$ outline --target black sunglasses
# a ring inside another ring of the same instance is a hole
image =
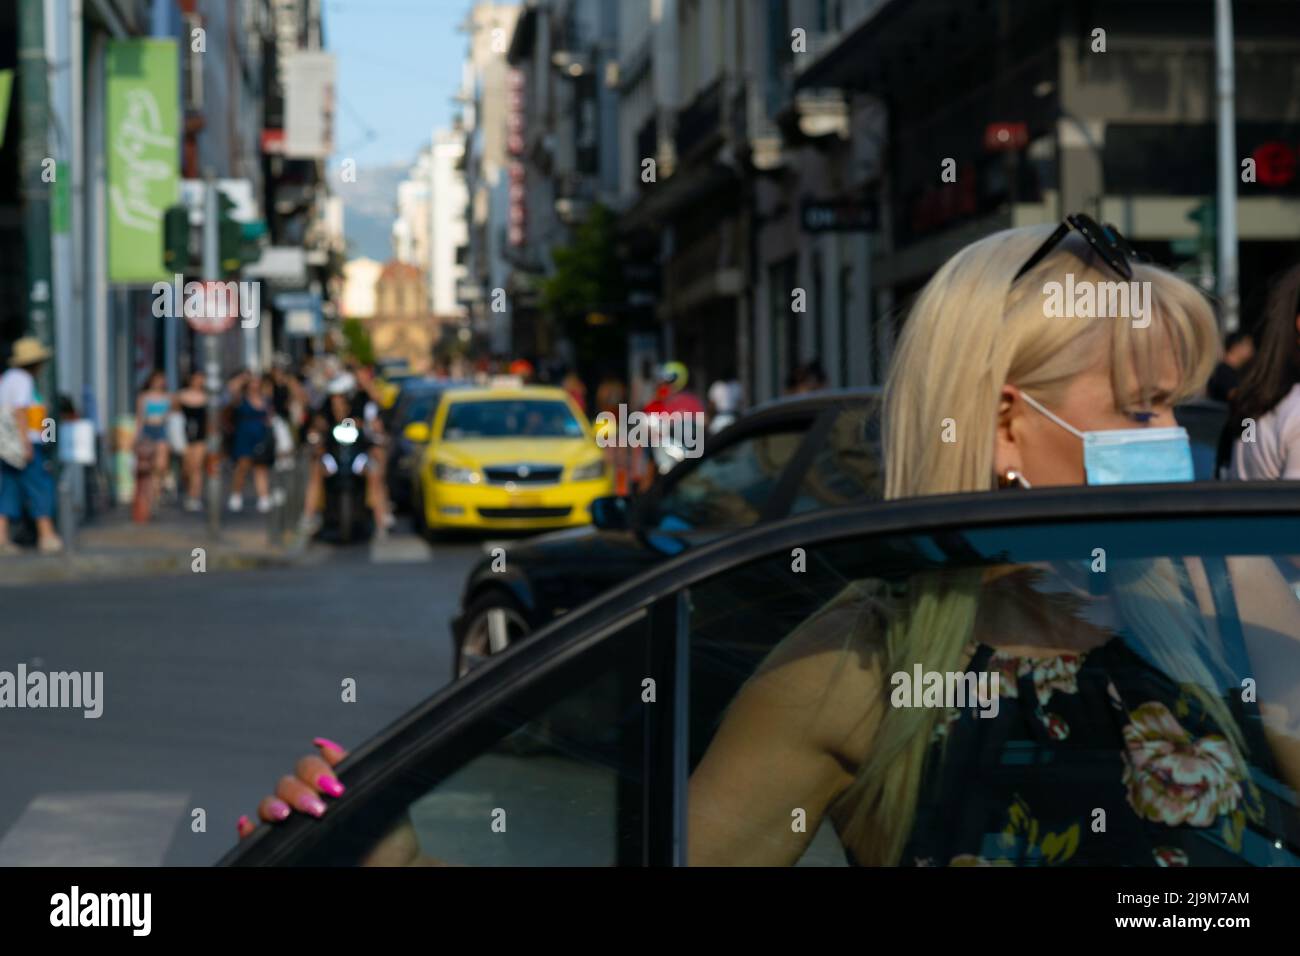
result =
[[[1126,280],[1131,280],[1133,274],[1129,261],[1146,262],[1151,261],[1149,256],[1139,252],[1110,224],[1099,224],[1086,214],[1076,213],[1069,215],[1023,265],[1013,279],[1013,283],[1039,263],[1074,229],[1078,231],[1103,261]]]

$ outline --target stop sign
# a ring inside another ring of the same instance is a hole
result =
[[[239,315],[239,284],[233,281],[225,282],[209,280],[201,283],[202,297],[187,295],[184,304],[184,314],[188,324],[195,332],[203,334],[220,334],[232,328]]]

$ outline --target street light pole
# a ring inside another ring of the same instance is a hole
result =
[[[209,533],[214,539],[220,535],[221,495],[220,469],[217,465],[221,449],[221,436],[219,427],[221,384],[220,340],[216,333],[208,332],[203,335],[203,343],[208,397],[207,416],[207,473],[206,491]],[[202,240],[202,274],[207,281],[219,280],[219,208],[215,175],[210,168],[205,170],[204,217]]]
[[[1231,0],[1216,0],[1216,64],[1218,111],[1218,224],[1218,250],[1219,254],[1218,293],[1222,306],[1222,331],[1227,334],[1239,328],[1238,251],[1236,195],[1237,190],[1238,162],[1236,156],[1235,121],[1234,36]]]

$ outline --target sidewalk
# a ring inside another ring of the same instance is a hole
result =
[[[63,555],[43,556],[27,548],[19,557],[0,557],[0,587],[57,581],[150,576],[195,573],[195,548],[202,548],[207,573],[312,564],[324,558],[323,549],[296,547],[296,535],[291,531],[285,534],[283,547],[274,546],[268,539],[266,515],[222,513],[220,540],[210,538],[205,515],[185,513],[172,506],[164,506],[151,522],[138,525],[131,520],[130,507],[118,507],[78,530],[76,542]]]

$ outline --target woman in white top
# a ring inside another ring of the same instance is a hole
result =
[[[1247,369],[1233,396],[1228,428],[1240,429],[1234,443],[1231,467],[1231,477],[1241,480],[1300,479],[1300,267],[1299,263],[1281,275],[1270,293],[1258,339],[1259,345],[1255,359]]]

